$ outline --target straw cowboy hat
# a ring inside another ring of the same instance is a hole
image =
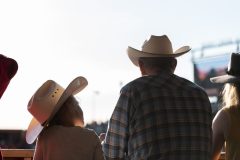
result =
[[[210,81],[214,83],[236,83],[236,82],[240,83],[240,54],[238,53],[232,53],[231,56],[230,62],[229,62],[227,71],[226,73],[228,74],[224,75],[210,78]]]
[[[47,80],[34,94],[31,98],[28,103],[28,110],[33,116],[33,117],[28,127],[26,134],[26,141],[30,144],[34,142],[43,129],[45,127],[46,127],[51,120],[67,99],[69,97],[78,93],[86,87],[88,83],[86,78],[82,77],[77,77],[68,85],[66,89],[65,89],[53,80]]]
[[[172,45],[170,40],[169,39],[166,35],[158,36],[156,36],[152,35],[148,41],[147,39],[144,43],[142,47],[142,51],[135,49],[129,46],[127,50],[128,55],[130,59],[133,63],[134,65],[138,66],[138,59],[141,57],[177,57],[182,55],[185,53],[186,53],[192,49],[188,46],[185,46],[181,47],[174,52],[173,51]]]

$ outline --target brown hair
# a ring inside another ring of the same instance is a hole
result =
[[[74,126],[77,124],[75,123],[81,121],[83,125],[84,123],[84,121],[83,112],[78,102],[74,96],[70,96],[64,103],[49,124],[49,126],[54,125],[72,126]]]

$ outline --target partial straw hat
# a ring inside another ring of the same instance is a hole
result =
[[[68,98],[72,95],[74,95],[78,93],[86,87],[88,83],[86,78],[80,76],[76,78],[68,85],[66,89],[65,89],[53,80],[47,80],[34,94],[31,98],[28,103],[28,110],[33,116],[33,117],[28,127],[26,134],[26,139],[27,143],[32,144],[36,139],[43,129],[43,128],[47,126],[57,112],[62,106],[67,99]]]
[[[183,54],[188,52],[191,50],[190,46],[185,46],[181,47],[175,51],[173,52],[172,44],[168,37],[166,35],[158,36],[151,35],[150,39],[145,41],[142,47],[142,49],[141,51],[133,48],[129,46],[127,50],[128,55],[130,59],[133,63],[134,65],[138,66],[138,59],[141,57],[177,57],[183,55]]]
[[[213,83],[238,83],[236,82],[240,83],[240,53],[232,53],[231,56],[230,61],[228,65],[227,74],[220,76],[210,78],[210,81]]]

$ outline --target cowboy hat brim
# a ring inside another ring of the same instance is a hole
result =
[[[86,87],[88,83],[85,77],[77,77],[69,84],[62,94],[54,109],[49,117],[46,122],[43,123],[45,124],[41,124],[33,117],[28,127],[26,134],[26,140],[28,144],[32,144],[36,139],[41,132],[48,124],[52,119],[57,112],[61,107],[66,100],[72,95],[74,95],[78,93]]]
[[[26,141],[28,144],[32,144],[41,132],[42,131],[44,127],[34,118],[33,117],[28,127],[26,134]]]
[[[128,55],[130,59],[134,65],[138,66],[138,59],[141,57],[177,57],[182,55],[190,51],[191,50],[190,46],[184,46],[178,49],[174,52],[169,54],[170,53],[154,53],[144,52],[133,48],[129,46],[127,50]]]
[[[240,82],[240,76],[225,75],[221,75],[223,76],[219,76],[210,78],[210,81],[213,83],[233,83]]]

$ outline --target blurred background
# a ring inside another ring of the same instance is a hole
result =
[[[108,121],[117,101],[121,87],[130,81],[140,76],[139,69],[132,64],[127,55],[126,50],[128,46],[141,50],[142,43],[152,35],[168,35],[175,50],[184,45],[192,46],[192,51],[178,58],[178,67],[175,73],[200,85],[206,90],[212,103],[213,115],[218,109],[219,92],[222,86],[209,83],[209,77],[225,74],[230,53],[239,51],[240,30],[240,23],[238,19],[240,2],[236,0],[203,0],[199,1],[185,0],[181,1],[173,0],[164,1],[160,0],[123,0],[119,1],[109,0],[90,0],[86,1],[78,0],[0,0],[0,54],[13,58],[18,62],[19,70],[10,83],[0,101],[0,147],[5,148],[31,148],[35,145],[28,146],[25,141],[25,132],[32,117],[27,110],[27,103],[36,90],[48,79],[53,79],[65,88],[72,79],[78,76],[85,76],[88,80],[89,84],[83,91],[76,95],[84,112],[86,127],[94,129],[98,134],[106,131]]]

